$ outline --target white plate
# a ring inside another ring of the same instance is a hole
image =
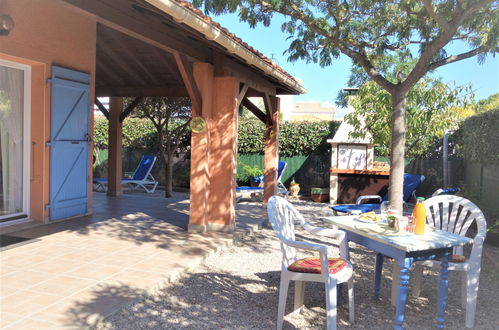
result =
[[[372,223],[374,224],[381,223],[382,220],[381,219],[376,221],[370,220],[366,220],[358,218],[353,218],[356,220],[360,222],[367,223]]]

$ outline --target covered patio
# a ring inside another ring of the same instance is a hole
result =
[[[89,327],[145,294],[151,293],[188,271],[197,268],[205,258],[233,241],[233,233],[196,234],[187,232],[189,203],[187,194],[177,194],[170,200],[158,197],[125,194],[119,197],[108,197],[103,193],[95,193],[93,203],[95,212],[91,215],[15,232],[9,235],[30,239],[23,242],[3,248],[1,252],[1,309],[2,328],[31,329]],[[238,203],[236,234],[242,234],[265,219],[263,209],[252,203]]]

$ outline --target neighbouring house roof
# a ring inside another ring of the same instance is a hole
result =
[[[302,86],[298,80],[276,64],[270,59],[235,35],[208,16],[204,15],[199,9],[197,9],[189,2],[181,0],[144,0],[148,3],[171,16],[176,22],[186,24],[191,28],[203,34],[208,40],[212,40],[228,50],[233,54],[241,58],[246,62],[256,67],[284,84],[293,91],[298,94],[307,93],[306,89]]]

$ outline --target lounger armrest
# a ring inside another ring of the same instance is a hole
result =
[[[356,204],[360,204],[365,200],[377,199],[379,202],[380,204],[382,201],[382,197],[378,195],[365,195],[363,196],[359,196],[356,200]]]

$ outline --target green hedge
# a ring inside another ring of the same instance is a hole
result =
[[[138,118],[126,118],[123,124],[123,147],[128,148],[134,148],[141,149],[153,146],[157,146],[157,139],[155,135],[156,130],[150,121]],[[107,149],[108,143],[108,121],[106,118],[96,117],[94,124],[94,146],[100,149]]]
[[[499,109],[497,109],[475,115],[464,120],[459,129],[455,134],[457,151],[460,156],[467,160],[479,163],[483,165],[499,165]]]
[[[337,122],[283,122],[280,127],[280,157],[290,157],[300,155],[322,154],[329,153],[330,147],[327,143],[326,140],[334,135],[339,125]],[[149,120],[134,118],[127,118],[124,123],[123,128],[123,147],[127,148],[142,149],[157,149],[157,140],[155,134],[155,128]],[[264,124],[256,118],[241,118],[239,123],[238,150],[239,154],[263,154],[264,150]],[[107,149],[108,129],[108,121],[104,118],[95,118],[94,133],[94,142],[96,147],[100,149]],[[189,134],[185,139],[184,143],[189,144],[190,138]]]

